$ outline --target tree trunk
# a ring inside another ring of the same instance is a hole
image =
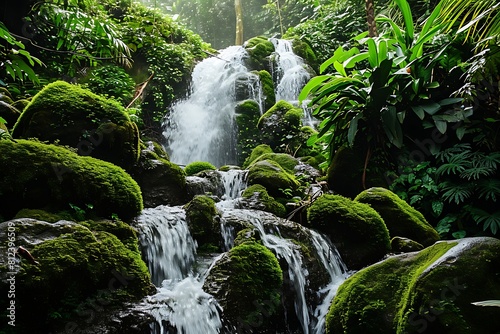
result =
[[[368,25],[369,37],[374,37],[378,36],[375,19],[374,7],[374,3],[373,0],[365,0],[366,8],[367,21]]]
[[[241,0],[235,0],[236,23],[236,34],[235,45],[242,45],[243,43],[243,18]]]

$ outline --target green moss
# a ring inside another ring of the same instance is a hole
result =
[[[286,213],[286,209],[284,205],[275,200],[274,197],[270,196],[267,191],[265,187],[259,184],[255,184],[246,188],[242,195],[242,197],[246,199],[250,199],[254,197],[257,200],[265,206],[263,210],[274,214],[279,217],[285,217]]]
[[[73,217],[67,212],[52,213],[44,210],[38,209],[25,209],[27,208],[21,210],[15,215],[14,219],[21,218],[30,218],[51,223],[54,223],[63,220],[74,221]]]
[[[219,231],[219,226],[215,223],[214,218],[217,213],[214,200],[206,195],[197,195],[184,207],[186,212],[186,218],[192,237],[197,241],[199,246],[201,247],[205,244],[218,244],[220,238]]]
[[[116,214],[123,219],[129,219],[139,214],[143,208],[141,192],[136,182],[122,169],[110,163],[89,157],[82,157],[62,147],[24,140],[17,140],[17,144],[10,141],[0,141],[0,168],[2,172],[0,176],[0,201],[3,205],[0,209],[1,214],[7,218],[13,217],[20,209],[27,208],[34,209],[47,208],[51,213],[69,209],[70,203],[84,209],[87,204],[92,204],[94,212],[99,216],[106,217]]]
[[[259,142],[259,132],[257,128],[257,123],[260,116],[260,108],[257,102],[249,99],[238,104],[235,109],[236,115],[236,122],[238,130],[238,161],[243,162],[250,155],[252,150]]]
[[[248,173],[248,185],[258,184],[263,185],[272,197],[280,197],[284,195],[284,191],[288,191],[295,192],[300,186],[294,175],[287,172],[276,162],[268,160],[264,160],[252,164]]]
[[[138,243],[137,232],[129,225],[122,221],[118,219],[112,220],[97,220],[99,221],[87,220],[78,223],[94,231],[100,231],[110,233],[117,237],[127,248],[134,252],[139,252],[139,247]]]
[[[260,156],[267,153],[273,153],[273,151],[269,145],[265,144],[261,144],[261,145],[256,146],[251,152],[249,156],[245,161],[242,166],[243,168],[247,168]]]
[[[23,112],[14,127],[13,132],[13,138],[37,138],[44,141],[55,142],[77,148],[80,155],[88,155],[114,163],[125,168],[131,167],[139,158],[139,133],[136,125],[131,121],[129,116],[119,103],[97,95],[84,88],[61,81],[57,81],[48,85],[37,94]]]
[[[273,79],[271,75],[268,71],[264,70],[262,70],[258,72],[258,73],[262,87],[263,95],[264,93],[265,103],[265,109],[266,111],[272,107],[276,102],[275,89]]]
[[[324,194],[312,203],[307,212],[307,218],[312,227],[317,229],[328,235],[332,241],[337,247],[344,261],[350,269],[359,269],[365,266],[373,263],[379,260],[390,251],[390,240],[388,230],[379,214],[373,209],[369,205],[353,201],[343,196]]]
[[[425,246],[429,246],[439,240],[439,235],[436,231],[426,220],[423,215],[400,198],[394,193],[384,188],[378,187],[374,187],[361,192],[355,199],[355,201],[368,204],[380,214],[389,230],[391,237],[399,236],[411,239]]]
[[[277,102],[274,106],[261,116],[258,123],[258,127],[261,132],[261,142],[267,144],[276,152],[284,152],[282,153],[294,152],[301,147],[305,143],[300,134],[302,126],[301,121],[303,114],[302,110],[285,101],[282,100]]]
[[[302,39],[298,38],[294,38],[292,41],[292,46],[294,53],[304,59],[306,63],[310,65],[314,70],[314,71],[319,72],[319,66],[317,58],[314,52],[308,42]]]
[[[63,320],[76,316],[73,312],[78,308],[82,310],[88,310],[91,306],[86,302],[92,298],[95,305],[105,305],[116,304],[122,301],[136,300],[147,294],[150,290],[150,277],[147,268],[138,251],[132,251],[126,247],[112,234],[105,232],[97,232],[93,233],[84,226],[74,228],[73,233],[65,234],[37,245],[30,251],[40,264],[35,266],[23,261],[22,268],[17,277],[18,287],[16,291],[17,319],[22,326],[40,328],[53,314],[58,314]],[[27,332],[40,332],[36,330]]]
[[[256,158],[252,163],[252,164],[260,161],[266,160],[270,160],[275,162],[279,164],[283,169],[289,173],[294,174],[295,170],[294,170],[297,165],[298,165],[299,161],[290,155],[289,154],[281,153],[265,153]]]
[[[224,313],[231,319],[235,319],[244,326],[259,327],[265,328],[265,325],[272,320],[280,304],[281,296],[281,288],[283,281],[283,274],[275,255],[265,247],[258,243],[250,241],[234,247],[229,251],[229,261],[225,270],[230,273],[228,280],[228,300],[231,302],[230,307],[224,308]],[[261,320],[263,313],[267,315],[266,319]]]
[[[247,51],[249,55],[248,64],[252,70],[265,70],[269,69],[269,56],[275,51],[274,46],[267,38],[262,36],[258,36],[251,39],[246,42],[244,46]]]
[[[185,167],[184,172],[185,172],[187,176],[191,176],[203,171],[210,170],[216,170],[215,166],[208,162],[201,161],[197,161],[189,164]]]

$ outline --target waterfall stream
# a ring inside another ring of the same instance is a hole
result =
[[[143,256],[158,292],[144,300],[146,308],[157,322],[151,326],[151,334],[181,333],[190,334],[237,333],[234,329],[223,325],[223,311],[213,296],[202,290],[203,284],[216,262],[221,259],[224,253],[211,256],[196,256],[197,244],[190,234],[184,209],[180,207],[159,206],[145,209],[137,220]],[[289,310],[286,318],[295,318],[303,333],[319,334],[324,332],[326,313],[337,288],[346,277],[347,270],[335,248],[325,237],[296,223],[282,219],[263,211],[238,209],[239,198],[246,187],[247,171],[231,170],[220,173],[221,187],[225,192],[216,206],[219,212],[221,247],[227,253],[234,245],[236,229],[229,221],[237,219],[253,227],[258,234],[263,245],[270,249],[285,267],[288,287],[293,293],[293,311]],[[165,125],[165,136],[171,161],[183,165],[196,161],[208,161],[217,166],[236,164],[236,131],[234,108],[239,101],[249,99],[256,101],[262,108],[264,103],[259,77],[245,67],[244,62],[248,55],[243,47],[234,46],[221,51],[218,56],[206,59],[194,68],[190,96],[173,104]],[[297,97],[310,76],[301,58],[293,54],[290,42],[272,38],[275,49],[273,67],[277,100],[283,99],[297,105]],[[309,272],[305,266],[301,248],[279,229],[286,228],[298,231],[311,242],[310,251],[321,266],[328,283],[311,291]],[[310,294],[316,296],[312,305]]]

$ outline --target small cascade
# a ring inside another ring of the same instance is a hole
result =
[[[229,227],[225,224],[226,220],[236,216],[241,220],[249,222],[256,228],[264,245],[275,253],[278,258],[284,260],[288,266],[288,275],[295,292],[295,313],[301,325],[304,334],[314,333],[319,334],[324,332],[325,319],[330,304],[336,292],[336,288],[347,278],[347,269],[336,249],[327,238],[316,232],[296,225],[305,233],[309,234],[318,258],[330,276],[330,283],[317,292],[319,296],[323,298],[323,303],[317,306],[316,310],[311,314],[311,305],[307,304],[306,291],[308,271],[304,268],[299,246],[289,239],[282,237],[277,225],[264,226],[264,220],[276,221],[276,217],[267,213],[248,210],[225,210],[221,220],[221,232],[225,239],[229,239],[228,234]],[[230,243],[235,240],[230,240],[225,243]]]
[[[185,220],[185,213],[183,209],[176,207],[160,206],[156,208],[144,209],[138,220],[141,231],[139,238],[144,253],[143,257],[148,265],[152,278],[153,284],[159,287],[164,279],[181,279],[187,276],[195,260],[196,245],[189,232],[187,224]]]
[[[298,97],[303,87],[310,79],[310,73],[306,70],[304,62],[302,58],[293,53],[291,42],[287,40],[273,38],[269,40],[275,45],[275,60],[272,74],[276,79],[276,100],[284,100],[298,106]]]
[[[234,120],[236,103],[240,100],[249,99],[260,100],[261,105],[263,100],[259,80],[257,75],[248,71],[244,64],[244,59],[248,57],[246,50],[240,46],[233,46],[221,51],[218,56],[206,59],[197,65],[193,70],[191,93],[186,99],[179,101],[172,106],[170,113],[164,124],[164,133],[167,143],[167,148],[172,162],[183,165],[196,161],[207,161],[217,166],[237,163],[237,151],[236,146],[237,128]]]
[[[160,206],[152,209],[144,209],[138,220],[138,226],[140,230],[140,241],[144,257],[151,273],[153,282],[157,287],[157,293],[147,298],[145,307],[156,320],[156,323],[152,325],[152,334],[162,334],[171,333],[170,328],[174,327],[173,332],[186,334],[195,333],[201,333],[214,334],[219,333],[222,326],[219,314],[220,308],[214,298],[202,290],[203,281],[211,267],[217,258],[211,259],[207,270],[196,275],[192,269],[195,262],[196,245],[189,232],[185,218],[185,213],[182,208],[174,207]]]
[[[244,190],[247,186],[247,175],[248,171],[242,170],[233,169],[226,172],[219,172],[222,177],[222,181],[225,191],[224,195],[222,199],[225,200],[233,200],[239,198]]]

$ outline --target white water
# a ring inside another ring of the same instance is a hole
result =
[[[170,154],[171,161],[178,164],[185,165],[194,161],[207,161],[217,166],[237,163],[235,112],[235,108],[237,101],[236,86],[242,87],[252,95],[243,99],[263,100],[258,77],[254,74],[249,72],[242,62],[248,55],[244,48],[239,46],[232,46],[220,52],[219,56],[206,59],[195,67],[192,76],[192,85],[189,97],[174,104],[166,121],[164,135],[167,140],[167,150]]]

